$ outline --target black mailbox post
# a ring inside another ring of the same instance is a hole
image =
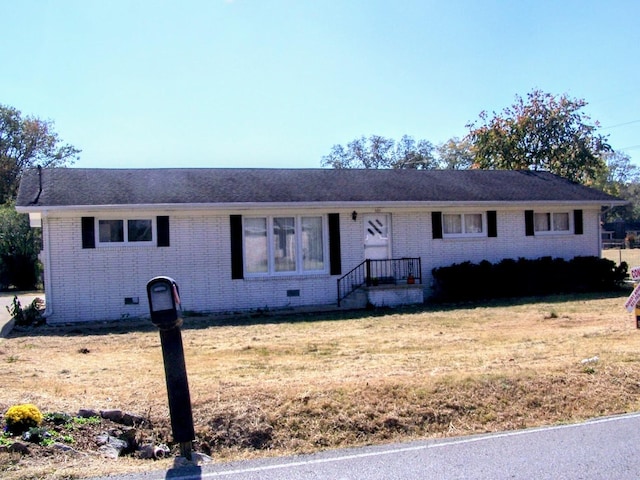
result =
[[[180,305],[179,288],[175,281],[169,277],[160,276],[150,280],[147,285],[147,290],[152,323],[159,328],[163,357],[172,429],[174,440],[180,444],[181,455],[191,460],[192,444],[195,436],[190,398],[180,327],[183,321],[180,315]]]

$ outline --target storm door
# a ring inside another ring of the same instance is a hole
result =
[[[391,219],[389,214],[368,214],[364,216],[364,243],[365,259],[380,260],[389,259],[391,250],[390,239],[391,227],[390,223]]]

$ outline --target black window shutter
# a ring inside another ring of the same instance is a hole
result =
[[[231,215],[230,220],[231,267],[232,279],[243,279],[243,238],[242,215]]]
[[[330,272],[331,275],[341,275],[341,260],[340,237],[340,228],[339,213],[328,213],[329,241],[329,250]]]
[[[583,233],[583,211],[581,210],[574,210],[574,233],[577,235],[582,235]]]
[[[532,210],[526,210],[525,213],[525,235],[528,236],[534,236],[534,211]]]
[[[488,237],[497,237],[497,212],[495,211],[487,211],[487,231]]]
[[[156,220],[157,234],[157,247],[170,247],[170,237],[169,220],[169,216],[157,216]]]
[[[82,243],[82,248],[85,249],[95,248],[95,217],[81,217]]]
[[[431,212],[432,222],[432,239],[443,239],[442,216],[442,212]]]

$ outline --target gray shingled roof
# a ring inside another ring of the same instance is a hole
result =
[[[103,169],[58,168],[41,170],[41,180],[37,168],[24,172],[17,199],[17,206],[34,208],[115,205],[274,203],[361,202],[422,202],[429,203],[452,202],[561,202],[620,204],[626,203],[597,190],[591,189],[545,172],[520,171],[454,170],[367,170],[345,169]]]

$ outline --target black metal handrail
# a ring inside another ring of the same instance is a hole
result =
[[[414,258],[403,257],[405,258],[378,260],[367,259],[337,280],[338,300],[338,306],[340,306],[341,301],[354,291],[364,286],[374,286],[382,284],[393,284],[410,283],[422,284],[422,274],[421,261],[420,257]]]

